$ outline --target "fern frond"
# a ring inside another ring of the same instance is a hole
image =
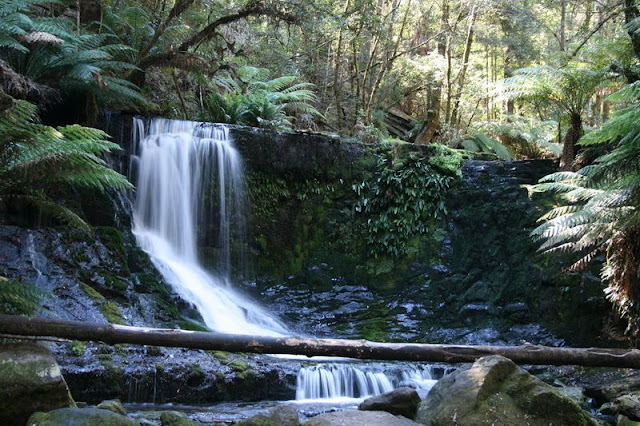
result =
[[[91,227],[77,214],[68,208],[48,199],[44,195],[23,194],[19,195],[12,195],[5,197],[10,200],[14,200],[29,204],[38,209],[43,213],[54,218],[60,222],[72,227],[88,232],[92,231]]]
[[[577,205],[566,205],[562,206],[556,207],[551,210],[538,219],[539,222],[547,221],[556,217],[568,214],[573,213],[580,209],[581,207]]]
[[[4,279],[0,279],[0,313],[12,315],[32,315],[41,308],[40,304],[47,294],[30,283],[12,281]]]

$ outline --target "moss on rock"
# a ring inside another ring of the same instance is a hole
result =
[[[46,411],[64,407],[75,406],[66,383],[55,360],[49,351],[42,346],[30,343],[5,343],[0,345],[0,423],[6,425],[24,425],[31,414],[37,411]]]
[[[140,423],[120,414],[107,410],[92,407],[90,408],[64,408],[55,410],[45,413],[39,412],[30,417],[28,423],[31,426],[123,426],[139,426]]]

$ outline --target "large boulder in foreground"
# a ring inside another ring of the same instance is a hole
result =
[[[56,361],[47,348],[31,343],[8,343],[0,345],[0,425],[24,425],[32,413],[39,411],[47,411],[65,407],[75,406],[74,402]]]
[[[598,425],[597,421],[581,408],[572,400],[519,367],[509,359],[495,355],[481,358],[468,369],[456,371],[439,380],[419,407],[417,421],[428,426],[466,426],[489,425],[514,426],[524,425],[535,426],[577,426]]]
[[[394,415],[398,415],[406,417],[410,419],[414,419],[417,413],[418,407],[421,401],[420,397],[415,389],[407,387],[401,387],[387,393],[369,398],[365,400],[359,405],[358,409],[365,411],[385,411]]]
[[[27,422],[28,426],[140,426],[140,422],[134,420],[120,414],[114,413],[113,411],[92,407],[90,408],[62,408],[45,413],[39,412],[32,415]]]
[[[372,411],[346,410],[345,411],[333,412],[321,414],[310,419],[303,426],[370,426],[374,425],[395,426],[419,426],[418,423],[401,416],[395,416],[389,413],[381,411]]]

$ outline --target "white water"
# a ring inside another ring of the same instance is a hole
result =
[[[218,332],[239,334],[280,335],[288,333],[286,328],[253,302],[230,288],[229,280],[231,265],[230,235],[233,231],[239,235],[244,232],[243,189],[242,161],[228,136],[227,128],[188,121],[152,119],[146,128],[144,120],[135,118],[134,123],[134,137],[137,155],[134,159],[137,172],[133,232],[140,247],[147,252],[165,279],[182,298],[195,306],[209,328]],[[218,274],[212,274],[202,267],[197,255],[197,229],[209,226],[207,220],[211,215],[206,214],[210,208],[205,201],[212,196],[209,187],[212,182],[217,182],[219,245]]]
[[[142,119],[134,119],[134,140],[136,144],[133,169],[137,171],[133,232],[140,247],[147,252],[164,278],[182,298],[195,306],[210,329],[226,333],[279,336],[288,333],[285,327],[253,302],[231,289],[229,280],[232,264],[230,243],[231,235],[238,236],[244,232],[244,202],[242,162],[230,139],[226,128],[187,121],[152,119],[146,126]],[[361,399],[391,391],[396,387],[410,385],[425,394],[435,382],[429,368],[408,366],[389,372],[380,366],[347,363],[343,364],[324,364],[302,368],[298,374],[296,402],[339,403]],[[210,225],[207,220],[214,216],[220,220],[215,226],[219,231],[219,257],[217,275],[205,270],[198,259],[197,232]],[[217,215],[208,214],[209,205],[214,192],[218,207]],[[210,190],[211,182],[217,183],[215,192]]]
[[[351,399],[362,400],[366,398],[388,392],[400,386],[409,386],[414,388],[420,393],[425,395],[436,382],[432,369],[428,366],[399,366],[393,367],[390,372],[383,364],[323,364],[301,368],[297,377],[296,402],[312,402],[344,403]]]

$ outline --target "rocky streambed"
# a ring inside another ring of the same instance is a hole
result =
[[[160,425],[234,424],[243,425],[436,425],[470,425],[489,424],[512,425],[633,425],[639,414],[640,374],[631,370],[570,367],[531,367],[523,369],[499,356],[485,357],[474,363],[450,368],[428,393],[420,393],[409,387],[400,387],[386,394],[371,398],[347,399],[325,402],[292,400],[296,371],[308,361],[277,359],[277,369],[273,357],[136,347],[106,348],[100,345],[67,345],[48,343],[52,349],[65,347],[77,353],[57,353],[56,358],[64,361],[73,356],[76,362],[59,369],[54,359],[43,346],[5,341],[0,352],[0,419],[5,425],[23,424],[30,415],[29,425],[87,424]]]

